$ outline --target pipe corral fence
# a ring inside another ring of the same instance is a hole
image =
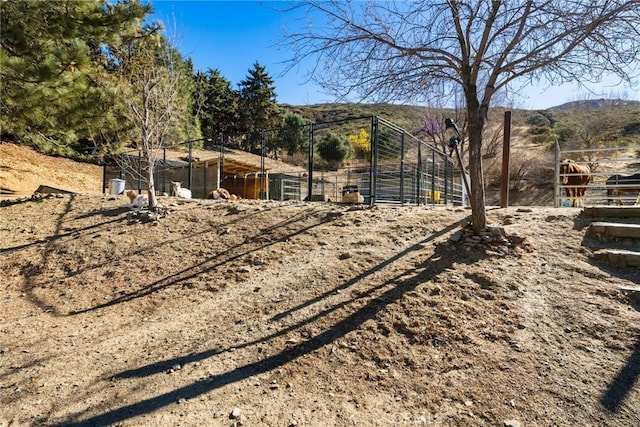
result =
[[[463,183],[461,173],[450,156],[413,136],[398,126],[377,116],[368,116],[334,121],[314,123],[297,130],[297,145],[281,156],[277,170],[266,166],[265,147],[270,147],[287,137],[282,129],[261,132],[258,148],[262,149],[256,164],[224,156],[231,149],[223,144],[210,145],[199,151],[201,157],[204,151],[206,160],[195,159],[190,156],[181,160],[166,160],[166,149],[159,153],[156,160],[154,178],[156,193],[172,195],[171,181],[181,182],[182,186],[190,189],[194,198],[207,198],[210,192],[221,187],[245,199],[330,201],[348,203],[413,205],[426,204],[466,205],[468,198]],[[127,153],[104,166],[103,189],[107,189],[110,181],[116,179],[125,181],[125,190],[133,189],[142,192],[147,188],[146,170],[147,166],[140,152]],[[345,143],[353,150],[346,156],[338,152],[344,148]]]
[[[564,159],[570,159],[582,165],[588,165],[591,170],[591,180],[587,186],[583,199],[583,205],[627,204],[632,205],[637,202],[640,191],[640,182],[622,183],[612,184],[616,179],[612,179],[608,185],[607,180],[617,175],[628,176],[640,173],[640,145],[603,148],[577,149],[563,149],[557,141],[555,145],[554,207],[571,206],[571,199],[567,196],[566,191],[579,187],[575,185],[563,185],[562,181],[564,176],[560,174],[560,167]],[[621,194],[607,195],[608,191],[617,189],[628,190]]]

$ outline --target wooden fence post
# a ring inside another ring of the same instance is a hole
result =
[[[510,153],[511,131],[511,111],[505,111],[504,118],[503,154],[502,163],[501,195],[501,208],[506,208],[509,204],[509,188],[510,166]]]

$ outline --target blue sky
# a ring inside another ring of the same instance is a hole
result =
[[[168,27],[175,25],[176,38],[175,43],[185,57],[190,56],[193,60],[195,68],[204,71],[210,68],[217,69],[236,88],[238,83],[246,78],[255,61],[266,67],[268,74],[274,78],[278,102],[296,105],[305,105],[334,101],[331,97],[322,93],[313,83],[306,83],[306,68],[300,67],[282,75],[285,69],[284,61],[291,58],[291,53],[277,44],[283,39],[283,27],[291,27],[297,23],[293,16],[275,11],[276,2],[237,1],[151,0],[155,11],[154,19],[160,19]],[[548,88],[542,83],[524,90],[522,98],[513,107],[532,109],[542,109],[583,98],[596,98],[600,97],[577,89],[574,85]],[[612,79],[597,89],[606,96],[625,94],[624,98],[640,100],[640,88],[612,87],[617,80]]]
[[[284,61],[290,58],[290,53],[277,45],[283,38],[283,27],[292,24],[291,16],[274,10],[275,5],[268,2],[242,1],[179,1],[157,0],[152,2],[155,12],[154,18],[159,18],[168,28],[175,21],[176,44],[184,56],[192,58],[195,68],[204,71],[210,68],[218,69],[224,78],[230,81],[235,89],[240,81],[245,79],[256,61],[265,66],[268,73],[275,81],[278,102],[299,105],[313,104],[333,101],[329,96],[319,93],[318,88],[311,84],[305,84],[305,73],[300,70],[297,74],[293,71],[282,76],[285,69]]]

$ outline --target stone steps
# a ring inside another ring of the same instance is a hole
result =
[[[610,246],[614,246],[614,241],[623,242],[632,249],[602,248],[594,253],[597,257],[614,266],[619,267],[631,267],[640,268],[640,206],[589,206],[583,208],[584,214],[597,219],[603,218],[620,220],[622,222],[593,221],[589,226],[588,233],[601,239],[611,242]]]
[[[626,224],[607,222],[594,222],[590,224],[590,232],[593,234],[603,238],[613,238],[636,239],[640,239],[640,225],[634,224]]]
[[[612,265],[622,267],[640,267],[640,252],[637,252],[629,250],[617,249],[602,249],[595,252],[595,256],[603,260]]]
[[[636,205],[630,206],[617,206],[598,205],[594,206],[587,206],[583,208],[584,214],[593,217],[602,217],[631,218],[638,218],[638,222],[640,223],[640,206]]]

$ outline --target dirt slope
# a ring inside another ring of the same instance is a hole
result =
[[[77,162],[67,159],[41,155],[30,148],[9,143],[0,142],[0,197],[21,196],[30,196],[41,185],[45,185],[63,190],[97,194],[102,193],[102,170],[100,166]]]
[[[520,426],[577,425],[636,426],[640,423],[640,306],[618,287],[638,286],[640,271],[613,270],[591,257],[592,241],[585,237],[586,220],[574,209],[493,209],[488,220],[526,238],[504,257],[475,245],[470,249],[448,241],[469,216],[466,209],[410,207],[363,208],[320,203],[192,201],[160,198],[173,211],[157,223],[132,222],[124,199],[83,193],[0,207],[0,425],[361,426],[443,425]]]

